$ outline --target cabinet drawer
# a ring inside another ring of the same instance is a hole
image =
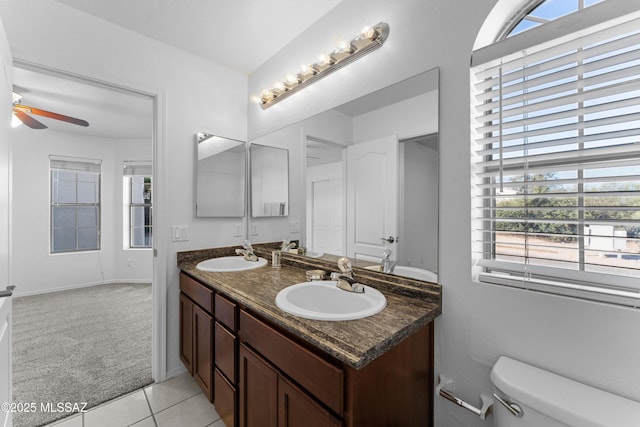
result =
[[[224,423],[226,427],[235,427],[236,401],[236,390],[224,377],[216,368],[214,371],[214,390],[215,398],[214,403],[216,411]]]
[[[180,276],[180,290],[209,313],[213,313],[213,306],[214,308],[213,299],[214,295],[213,290],[203,285],[185,274],[181,273]]]
[[[215,344],[214,348],[215,356],[215,363],[218,369],[234,384],[236,383],[236,371],[235,367],[236,353],[236,337],[217,322],[216,321],[214,328]]]
[[[338,414],[343,415],[343,382],[344,374],[342,369],[337,367],[293,341],[271,327],[244,311],[240,311],[240,335],[242,339],[304,388],[323,402]]]
[[[237,330],[236,318],[236,314],[237,304],[225,298],[218,294],[216,294],[214,299],[216,319],[223,324],[233,331]]]

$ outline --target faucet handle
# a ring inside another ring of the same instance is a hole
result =
[[[343,257],[338,260],[338,266],[341,272],[347,276],[351,276],[352,274],[352,266],[351,262],[349,258]]]
[[[253,251],[253,248],[249,240],[245,240],[242,242],[242,246],[245,250],[249,250]]]

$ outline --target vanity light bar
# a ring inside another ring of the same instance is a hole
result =
[[[297,74],[288,76],[284,81],[276,83],[273,88],[263,91],[261,95],[252,97],[253,101],[259,104],[264,110],[286,98],[301,89],[375,50],[381,46],[389,35],[389,25],[381,21],[373,27],[365,27],[351,42],[341,41],[332,53],[320,55],[315,63],[303,66]]]

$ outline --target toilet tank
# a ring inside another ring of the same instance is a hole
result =
[[[517,417],[512,414],[497,400],[494,404],[494,418],[496,427],[550,427],[565,426],[588,427],[640,427],[640,403],[572,380],[501,355],[491,371],[491,379],[495,387],[495,393],[505,401],[518,405],[522,410],[522,416]]]

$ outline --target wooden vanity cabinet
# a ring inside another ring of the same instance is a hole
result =
[[[215,343],[214,348],[214,403],[216,410],[227,427],[234,427],[236,423],[237,403],[238,355],[237,321],[238,311],[237,304],[217,293],[214,298],[215,315],[214,336]]]
[[[243,307],[231,299],[216,292],[181,272],[180,277],[180,358],[211,401],[227,427],[318,427],[433,426],[433,388],[434,384],[433,363],[433,322],[424,326],[360,369],[356,369],[336,359],[300,338]]]
[[[291,382],[276,368],[245,345],[240,344],[240,427],[293,427],[297,426],[312,427],[337,427],[342,426],[342,422],[319,404],[309,395]]]
[[[213,402],[213,324],[213,291],[186,275],[181,273],[180,278],[180,341],[180,358],[189,372],[200,386],[209,400]]]
[[[240,321],[239,412],[240,427],[262,426],[347,427],[372,426],[433,426],[433,322],[428,324],[361,369],[354,369],[311,347],[254,314],[240,310]]]

